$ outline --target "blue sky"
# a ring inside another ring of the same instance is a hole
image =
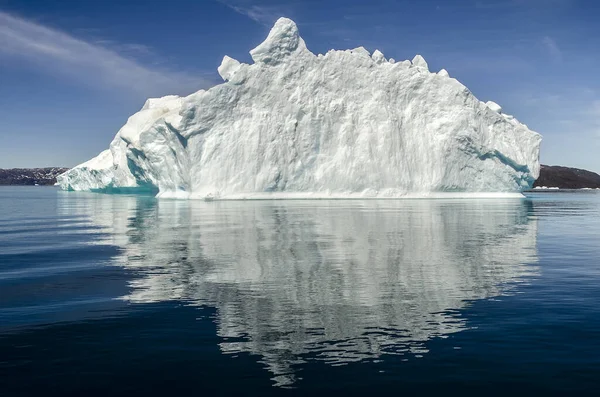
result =
[[[379,49],[388,57],[411,60],[416,53],[422,54],[434,71],[444,68],[468,87],[481,101],[493,100],[530,127],[543,135],[542,162],[586,168],[600,172],[600,1],[590,0],[292,0],[288,1],[256,0],[84,1],[0,0],[0,167],[73,166],[92,157],[105,148],[129,116],[141,107],[146,98],[173,93],[188,94],[221,82],[216,70],[225,54],[250,64],[249,51],[265,38],[273,22],[281,15],[296,20],[309,49],[316,53],[363,46],[372,51]]]

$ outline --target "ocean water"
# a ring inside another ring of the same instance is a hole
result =
[[[589,191],[573,193],[533,193],[523,200],[438,200],[242,201],[220,202],[157,200],[150,196],[107,195],[65,192],[45,187],[0,187],[0,396],[98,396],[321,395],[440,394],[596,394],[600,387],[600,193]]]

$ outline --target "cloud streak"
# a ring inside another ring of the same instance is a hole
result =
[[[245,16],[264,26],[268,27],[272,26],[277,19],[282,16],[275,7],[252,4],[246,1],[217,0],[220,3],[240,14]]]
[[[576,0],[499,0],[495,1],[489,0],[476,0],[474,4],[476,8],[481,9],[488,9],[511,8],[531,7],[535,8],[544,7],[569,6]]]
[[[563,56],[562,52],[556,42],[550,37],[547,36],[542,39],[542,43],[550,56],[554,61],[559,62],[563,60]]]
[[[146,66],[135,59],[123,55],[114,49],[108,48],[98,43],[89,42],[52,28],[0,11],[0,59],[17,60],[24,61],[35,69],[71,80],[75,80],[88,86],[105,89],[114,89],[139,95],[154,96],[172,93],[185,94],[213,84],[209,79],[191,74]]]

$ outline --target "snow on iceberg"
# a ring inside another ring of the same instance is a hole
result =
[[[499,105],[479,101],[466,87],[443,71],[431,73],[425,60],[419,54],[411,61],[388,61],[380,51],[371,54],[364,48],[315,55],[308,50],[293,21],[282,17],[277,21],[264,42],[250,52],[255,63],[246,65],[226,56],[218,70],[225,83],[184,97],[170,96],[148,100],[139,112],[131,116],[115,137],[108,150],[58,177],[58,182],[63,189],[105,192],[136,191],[154,191],[161,197],[198,198],[375,197],[431,196],[442,193],[514,193],[530,188],[539,174],[539,150],[541,137],[511,116],[503,114]]]

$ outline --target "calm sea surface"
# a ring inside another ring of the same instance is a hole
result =
[[[203,396],[220,394],[269,395],[355,395],[459,393],[488,395],[497,393],[530,394],[600,393],[600,192],[529,194],[527,200],[262,201],[209,202],[157,200],[151,197],[64,192],[45,187],[0,187],[0,396]]]

